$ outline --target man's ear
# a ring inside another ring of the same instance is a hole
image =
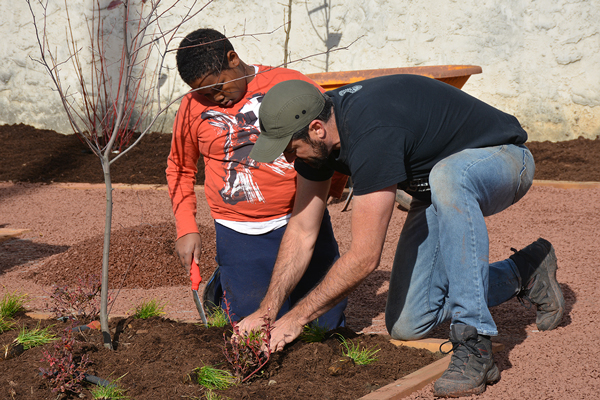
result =
[[[239,65],[241,61],[239,57],[235,51],[231,50],[227,52],[227,57],[229,68],[231,69],[235,68]]]
[[[325,139],[326,135],[326,130],[325,130],[323,121],[317,120],[313,120],[309,125],[309,134],[312,139],[317,138],[322,140]]]

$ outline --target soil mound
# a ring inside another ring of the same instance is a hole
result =
[[[146,224],[112,231],[111,238],[109,273],[109,285],[111,289],[130,288],[152,289],[161,287],[189,285],[189,279],[183,271],[179,260],[174,251],[175,226],[172,222],[154,225]],[[36,270],[23,276],[41,285],[76,286],[98,276],[93,274],[89,267],[101,265],[103,250],[103,234],[74,245],[64,252],[50,257]],[[203,239],[203,249],[200,266],[201,276],[208,278],[216,267],[215,233],[213,229],[199,225],[199,229]]]

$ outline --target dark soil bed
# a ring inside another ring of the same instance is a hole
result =
[[[224,332],[229,332],[230,328],[206,328],[202,325],[177,322],[157,317],[144,320],[130,318],[111,320],[111,326],[117,349],[111,352],[103,347],[100,331],[90,330],[75,334],[77,341],[73,352],[77,361],[86,353],[91,361],[87,373],[105,379],[114,380],[120,377],[119,384],[132,399],[159,400],[182,398],[205,398],[206,389],[190,380],[194,369],[206,365],[229,370],[229,366],[223,353]],[[263,373],[243,384],[216,393],[229,399],[356,399],[438,359],[441,355],[422,350],[394,346],[381,335],[358,335],[347,329],[333,331],[323,343],[308,343],[297,341],[282,352],[273,354]],[[49,368],[49,363],[42,361],[44,351],[54,353],[54,343],[27,350],[16,358],[0,361],[0,392],[4,398],[40,400],[57,398],[52,392],[49,381],[41,376],[39,368]],[[338,333],[367,349],[379,349],[376,362],[367,366],[351,366],[334,376],[328,370],[342,355],[339,341],[334,333]],[[17,320],[18,327],[30,329],[51,325],[51,331],[60,337],[71,324],[47,320],[40,321],[21,316]],[[18,329],[0,334],[0,346],[9,345],[17,335]],[[92,398],[89,392],[90,384],[85,384],[83,392],[84,398]],[[78,398],[74,394],[66,398]]]
[[[28,125],[0,125],[1,158],[0,171],[0,181],[27,182],[71,182],[100,183],[104,182],[99,159],[74,135],[64,135],[48,130],[38,130]],[[536,179],[584,181],[600,181],[600,164],[595,161],[600,153],[600,140],[580,139],[555,143],[547,141],[527,143],[536,161]],[[112,181],[116,183],[141,184],[166,184],[165,169],[170,148],[171,134],[153,133],[142,139],[136,147],[112,165],[111,169]],[[198,164],[197,184],[204,184],[204,172],[202,159]]]

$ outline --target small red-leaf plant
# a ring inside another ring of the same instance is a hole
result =
[[[86,280],[79,278],[78,283],[74,288],[67,286],[54,286],[50,297],[51,303],[48,309],[59,319],[68,319],[81,322],[89,322],[98,318],[100,310],[100,295],[101,285],[99,277],[95,276],[91,276]]]
[[[248,380],[263,368],[270,359],[270,343],[272,326],[271,328],[270,318],[264,317],[264,323],[259,330],[249,332],[241,333],[236,321],[232,321],[232,316],[230,304],[223,295],[223,299],[225,306],[225,312],[232,327],[232,334],[229,338],[226,331],[223,335],[225,343],[223,351],[226,358],[233,368],[233,373],[239,380],[242,383]]]
[[[81,384],[84,380],[86,371],[90,361],[86,353],[80,357],[74,356],[75,338],[74,339],[72,328],[68,327],[65,331],[60,341],[55,342],[53,354],[44,350],[41,362],[47,362],[49,365],[49,369],[39,367],[43,377],[48,379],[53,392],[81,394],[82,388]]]

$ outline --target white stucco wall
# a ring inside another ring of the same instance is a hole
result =
[[[481,65],[484,73],[470,77],[463,90],[517,117],[528,131],[532,140],[565,140],[579,137],[596,138],[600,133],[600,0],[429,0],[425,1],[353,0],[294,0],[289,48],[293,60],[327,51],[328,45],[334,49],[355,42],[346,50],[334,51],[294,63],[290,67],[306,73],[318,72],[451,64]],[[30,12],[24,0],[0,0],[0,124],[24,123],[65,133],[71,132],[59,99],[46,72],[30,58],[39,58]],[[264,34],[231,39],[243,61],[275,65],[282,64],[285,33],[282,28],[285,0],[216,0],[182,29],[182,35],[200,27],[212,27],[229,35]],[[52,45],[59,49],[59,57],[67,58],[63,1],[52,1],[49,16]],[[85,43],[87,33],[83,16],[91,12],[91,0],[69,3],[72,26],[76,27],[80,46]],[[188,90],[177,75],[174,59],[169,57],[162,92],[176,97]],[[159,120],[159,129],[169,132],[175,104],[165,119]],[[192,0],[182,0],[168,18],[174,20]],[[76,88],[73,75],[65,72],[62,77]]]

